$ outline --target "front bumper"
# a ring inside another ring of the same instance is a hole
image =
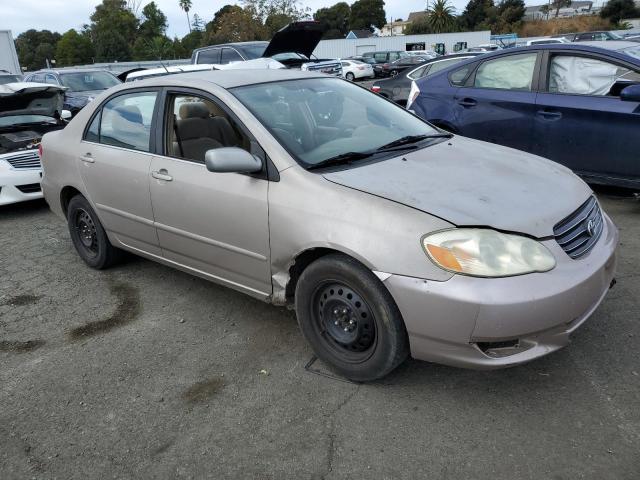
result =
[[[590,317],[602,301],[612,283],[615,273],[618,230],[605,214],[605,228],[600,239],[589,254],[577,260],[571,260],[553,239],[543,242],[557,258],[557,266],[552,271],[505,278],[487,279],[456,275],[446,282],[442,282],[392,275],[384,281],[402,313],[409,336],[411,353],[414,358],[454,366],[481,369],[491,369],[517,365],[545,355],[561,348],[569,343],[571,334]]]
[[[31,200],[43,198],[43,193],[39,186],[42,176],[42,169],[13,169],[7,162],[0,160],[0,205],[6,205]]]

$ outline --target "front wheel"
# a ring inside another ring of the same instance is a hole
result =
[[[353,82],[355,81],[355,75],[351,72],[347,72],[349,73],[346,73],[345,77],[348,81]]]
[[[82,195],[77,195],[70,200],[67,211],[67,220],[71,238],[75,248],[79,255],[85,262],[89,266],[96,269],[105,269],[117,262],[121,256],[121,251],[112,246],[95,212],[87,200]]]
[[[340,374],[354,381],[370,381],[383,377],[405,360],[409,352],[408,338],[401,315],[390,293],[372,272],[352,258],[337,254],[323,257],[306,268],[299,279],[295,295],[295,304],[298,321],[304,335],[319,358]]]

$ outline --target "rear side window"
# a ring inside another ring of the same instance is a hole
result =
[[[537,53],[526,53],[528,54],[511,55],[486,61],[481,64],[477,71],[474,84],[475,88],[487,88],[526,91],[531,91],[534,71],[537,57]]]
[[[220,64],[220,54],[221,48],[214,48],[213,49],[205,50],[199,52],[197,58],[197,62],[195,63],[202,64]]]
[[[101,116],[101,109],[94,118],[85,135],[84,140],[97,143],[99,142],[99,131]]]
[[[98,143],[146,152],[150,151],[151,127],[156,100],[157,92],[137,92],[131,94],[121,95],[110,100],[103,106],[101,112],[97,115],[87,131],[85,139],[91,141],[98,135]],[[95,121],[99,121],[99,131],[96,131]]]
[[[378,62],[382,63],[387,61],[387,53],[375,53],[374,56],[375,61]]]
[[[467,58],[455,58],[453,59],[443,60],[431,64],[431,68],[429,70],[426,74],[428,76],[432,75],[449,67],[466,59]]]
[[[449,78],[451,84],[455,86],[463,86],[472,69],[473,65],[467,65],[450,73]]]
[[[418,68],[409,74],[408,73],[407,77],[413,80],[419,79],[420,78],[424,76],[425,72],[431,66],[429,65]]]

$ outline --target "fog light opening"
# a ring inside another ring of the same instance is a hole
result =
[[[477,342],[476,344],[481,351],[486,355],[493,358],[499,358],[509,356],[518,353],[522,351],[519,339],[514,339],[512,340],[508,340],[493,342]]]

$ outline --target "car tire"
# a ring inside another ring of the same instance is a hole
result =
[[[316,355],[336,372],[353,381],[371,381],[385,376],[406,359],[409,354],[408,337],[400,311],[388,290],[372,272],[355,259],[338,253],[319,258],[305,269],[298,280],[295,295],[295,307],[299,325],[303,334],[312,347]]]
[[[122,251],[112,246],[95,212],[86,198],[80,195],[76,195],[70,201],[67,210],[67,219],[70,235],[75,248],[79,255],[84,261],[89,266],[96,269],[105,269],[115,264],[121,259]]]
[[[397,76],[399,72],[397,70],[393,70],[390,72],[390,76],[393,77]]]
[[[345,77],[348,81],[353,82],[355,81],[355,75],[351,72],[347,72],[349,73],[346,73]]]

